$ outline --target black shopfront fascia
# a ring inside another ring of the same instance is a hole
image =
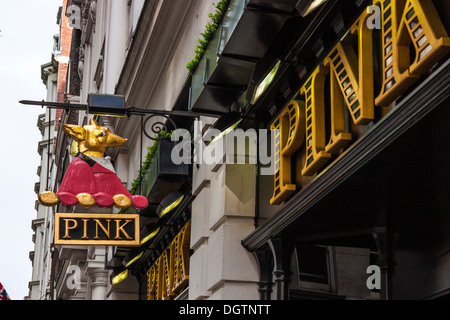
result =
[[[422,266],[415,260],[417,271],[439,270],[435,266],[450,261],[447,246],[450,223],[447,213],[450,206],[444,191],[449,189],[450,176],[447,165],[450,158],[448,142],[450,138],[448,129],[450,94],[450,59],[444,63],[400,102],[390,113],[374,126],[306,187],[285,203],[277,213],[241,242],[243,246],[258,258],[262,272],[275,264],[279,277],[279,297],[288,298],[288,264],[286,254],[295,243],[306,243],[336,246],[367,247],[378,252],[380,265],[388,283],[382,291],[382,299],[418,299],[432,297],[449,289],[444,278],[438,278],[431,282],[428,274],[424,273],[413,281],[405,268],[411,263],[405,252],[412,251],[434,261],[434,266],[426,264]],[[269,246],[275,261],[265,261]],[[427,283],[423,288],[413,283]]]
[[[369,248],[379,254],[377,263],[381,266],[385,283],[382,288],[381,299],[428,298],[447,292],[450,288],[442,277],[426,283],[427,274],[423,271],[436,270],[450,259],[445,244],[449,242],[446,230],[450,225],[447,215],[449,205],[443,192],[448,189],[449,176],[445,165],[448,161],[448,128],[449,79],[450,69],[448,60],[442,59],[442,64],[426,79],[402,97],[393,110],[367,132],[309,184],[281,206],[279,210],[242,241],[242,245],[256,256],[260,267],[260,291],[262,299],[269,299],[273,277],[277,286],[277,299],[289,298],[289,258],[296,243]],[[306,80],[317,64],[344,34],[359,13],[354,10],[342,10],[343,2],[335,1],[324,6],[317,14],[311,17],[305,32],[284,52],[280,52],[281,45],[275,45],[267,55],[283,57],[279,73],[270,90],[254,105],[247,109],[247,115],[258,115],[264,119],[264,126],[268,126],[285,105],[297,95],[300,83]],[[422,254],[437,265],[417,265],[417,272],[407,272],[406,267],[412,263],[406,256],[406,251],[414,251],[418,255]],[[302,24],[301,20],[290,20],[286,27]],[[423,283],[422,290],[416,290],[415,281]],[[423,275],[413,280],[412,275],[417,276],[421,271]],[[430,230],[425,230],[424,225],[430,226]],[[282,37],[277,40],[286,43]]]

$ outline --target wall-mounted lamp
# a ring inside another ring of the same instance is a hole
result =
[[[130,270],[126,269],[125,270],[117,272],[113,272],[111,275],[112,280],[111,281],[112,285],[114,286],[119,284],[127,279],[129,275],[129,271]]]
[[[174,192],[169,193],[159,205],[156,212],[159,217],[161,218],[167,214],[171,212],[180,205],[184,198],[184,196],[181,192],[177,191],[172,191]]]
[[[144,227],[141,231],[140,234],[141,243],[140,241],[140,247],[132,249],[124,259],[123,259],[122,263],[125,268],[130,268],[135,263],[143,256],[144,252],[148,247],[148,244],[150,244],[150,240],[154,238],[160,231],[160,227],[156,227],[156,224],[155,224]]]
[[[160,229],[161,228],[157,228],[156,230],[149,229],[148,227],[144,227],[141,232],[140,235],[141,242],[140,245],[143,246],[145,245],[159,233]]]
[[[296,6],[297,11],[298,10],[302,17],[305,17],[321,5],[328,0],[299,0]]]
[[[126,109],[124,96],[118,95],[93,94],[89,94],[88,98],[88,102],[87,113],[96,115],[116,117],[126,117]]]
[[[263,80],[259,83],[254,92],[251,101],[252,104],[255,104],[271,84],[275,78],[280,66],[281,62],[282,61],[278,60],[268,73],[265,76]]]
[[[126,256],[122,262],[122,264],[126,267],[124,268],[129,268],[143,256],[144,252],[141,248],[138,248],[131,250],[131,252]]]
[[[205,133],[204,140],[206,141],[210,140],[209,144],[213,143],[225,136],[238,126],[243,120],[240,114],[236,112],[231,112],[226,114],[219,118],[210,130]],[[214,131],[219,130],[220,132],[218,135],[214,136]]]

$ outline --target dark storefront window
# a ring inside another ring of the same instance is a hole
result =
[[[301,245],[296,247],[296,251],[298,262],[299,275],[300,287],[303,282],[308,282],[324,284],[328,285],[329,279],[328,248],[323,246]]]

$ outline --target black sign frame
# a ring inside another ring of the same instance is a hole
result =
[[[140,245],[140,223],[139,214],[108,214],[74,213],[55,213],[55,245],[77,245],[100,246],[128,246],[132,247]]]

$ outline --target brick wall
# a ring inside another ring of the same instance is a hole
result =
[[[65,102],[65,98],[67,85],[67,76],[69,65],[69,60],[71,45],[73,28],[69,26],[69,19],[65,14],[67,6],[67,0],[63,0],[63,8],[61,20],[60,43],[61,56],[59,60],[58,76],[57,95],[57,102]],[[56,136],[59,129],[61,123],[61,119],[63,111],[62,109],[57,109],[56,112],[55,124],[55,128],[54,149],[56,146]]]

